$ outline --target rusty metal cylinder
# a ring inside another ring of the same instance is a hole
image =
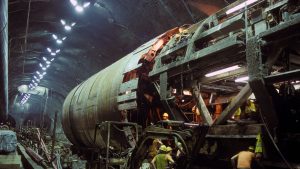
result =
[[[95,129],[96,125],[102,122],[107,121],[120,121],[120,114],[118,110],[117,96],[118,96],[120,86],[123,80],[123,73],[128,63],[134,55],[129,54],[113,64],[99,72],[77,86],[70,92],[66,98],[63,106],[62,123],[63,129],[68,139],[74,144],[78,146],[89,147],[105,147],[105,143],[104,138],[98,135],[96,141],[94,141]]]

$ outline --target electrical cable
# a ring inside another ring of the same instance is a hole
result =
[[[262,111],[259,111],[260,113],[261,118],[266,130],[268,135],[272,142],[275,148],[283,160],[285,164],[286,164],[289,169],[293,169],[292,167],[281,152],[275,142],[270,132],[266,122],[265,121],[261,112]]]

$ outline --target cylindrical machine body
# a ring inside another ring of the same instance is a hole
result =
[[[62,123],[63,129],[68,139],[77,146],[88,147],[96,147],[105,148],[108,133],[107,128],[96,130],[96,126],[105,121],[119,121],[121,120],[135,122],[144,122],[147,115],[147,111],[153,111],[149,109],[145,109],[145,107],[156,107],[152,105],[145,106],[145,104],[151,104],[153,91],[147,93],[149,85],[148,86],[147,76],[151,68],[151,66],[157,53],[179,29],[175,28],[158,37],[154,38],[131,53],[122,58],[108,67],[99,72],[77,86],[70,92],[66,98],[63,106]],[[120,143],[121,141],[118,134],[109,133],[111,135],[115,135],[117,137],[111,137],[111,145]],[[124,110],[129,110],[132,114],[128,115],[120,112]],[[130,130],[124,133],[127,139],[130,135]]]
[[[91,77],[76,87],[70,92],[65,100],[63,107],[63,113],[62,122],[64,131],[66,135],[72,143],[79,145],[86,146],[97,146],[104,147],[104,142],[102,137],[98,135],[95,145],[94,143],[94,135],[96,124],[105,121],[120,121],[120,116],[118,112],[117,96],[118,96],[120,86],[122,82],[123,78],[123,72],[126,66],[132,55],[128,55],[123,58],[101,71]]]

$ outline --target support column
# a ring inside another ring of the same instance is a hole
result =
[[[252,37],[252,38],[248,40],[246,47],[246,56],[248,68],[249,80],[249,84],[253,92],[260,107],[260,110],[263,116],[264,120],[267,124],[270,129],[275,128],[278,124],[278,118],[271,98],[266,87],[263,77],[268,73],[264,70],[264,66],[262,63],[262,56],[260,43],[258,38],[256,37]],[[272,61],[268,61],[265,63],[268,63],[268,67],[272,66],[276,59],[271,59],[273,57],[269,57]],[[279,56],[273,56],[276,58]]]

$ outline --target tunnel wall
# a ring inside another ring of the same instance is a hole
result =
[[[7,118],[8,110],[8,1],[6,0],[1,0],[0,3],[0,40],[1,44],[0,45],[1,61],[0,65],[1,69],[0,77],[1,79],[0,94],[0,117],[1,119],[5,119]]]

